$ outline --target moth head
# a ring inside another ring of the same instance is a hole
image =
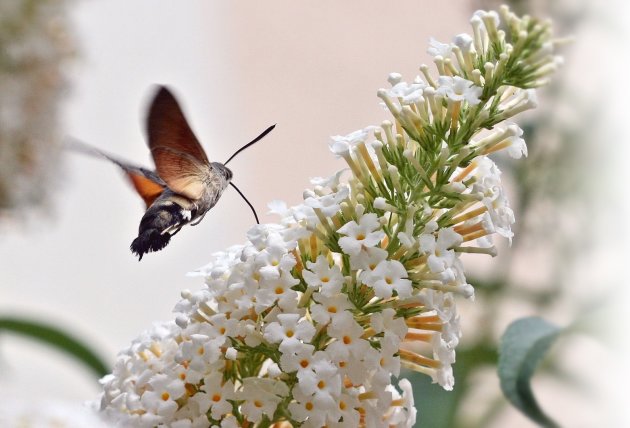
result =
[[[232,171],[223,164],[218,162],[211,162],[212,167],[220,174],[229,182],[230,182],[233,176],[233,175]]]

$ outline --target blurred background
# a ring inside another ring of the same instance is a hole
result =
[[[230,163],[235,182],[255,206],[263,222],[275,221],[265,207],[274,198],[297,204],[311,177],[330,175],[344,165],[328,152],[329,137],[381,122],[388,117],[375,96],[391,71],[401,72],[406,80],[413,80],[421,63],[431,63],[426,51],[430,36],[447,43],[458,33],[471,31],[468,20],[476,8],[498,8],[499,2],[472,0],[454,2],[404,1],[324,1],[300,4],[287,0],[260,2],[178,2],[151,0],[124,1],[0,0],[0,316],[26,317],[58,326],[91,346],[111,365],[117,352],[154,321],[172,319],[171,311],[182,289],[199,289],[203,282],[184,274],[207,263],[212,253],[242,241],[254,221],[250,210],[231,188],[198,227],[184,229],[163,252],[149,254],[139,263],[128,250],[143,212],[143,205],[114,164],[61,150],[65,138],[72,136],[137,164],[152,166],[145,140],[145,118],[148,100],[157,83],[171,86],[211,160],[222,161],[272,123],[278,125],[270,135]],[[517,119],[526,134],[531,156],[519,162],[498,158],[517,218],[516,237],[511,249],[501,244],[499,257],[491,260],[481,256],[465,258],[469,282],[477,288],[476,302],[460,302],[464,339],[457,352],[455,391],[448,392],[413,374],[420,427],[534,427],[502,398],[495,370],[498,338],[513,319],[538,314],[561,326],[574,325],[578,333],[562,337],[534,380],[534,388],[545,410],[565,427],[623,426],[620,411],[627,403],[624,328],[627,323],[624,265],[627,252],[623,241],[627,235],[625,116],[627,49],[627,7],[619,0],[600,6],[594,1],[506,1],[518,12],[553,18],[557,35],[574,37],[564,49],[565,65],[551,87],[540,90],[541,108]],[[93,374],[62,353],[16,335],[2,334],[0,341],[0,400],[60,400],[79,403],[96,397],[100,389]]]

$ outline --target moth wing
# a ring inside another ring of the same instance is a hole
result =
[[[122,169],[128,179],[136,191],[148,207],[159,197],[166,188],[166,184],[155,172],[119,159],[101,150],[95,148],[78,140],[74,139],[69,142],[68,147],[73,150],[96,157],[103,158],[115,164]]]
[[[125,173],[137,192],[144,201],[147,208],[162,194],[165,189],[165,186],[158,183],[145,175],[126,170]]]
[[[202,194],[204,186],[204,178],[210,171],[208,158],[191,129],[176,99],[166,87],[160,87],[151,104],[147,120],[147,126],[149,145],[159,175],[173,192],[183,195],[191,199],[198,199]]]
[[[186,153],[163,146],[159,146],[152,149],[152,155],[156,164],[160,178],[164,179],[168,187],[174,192],[193,200],[200,199],[206,186],[205,183],[210,172],[210,168],[206,165],[202,164],[190,155]]]

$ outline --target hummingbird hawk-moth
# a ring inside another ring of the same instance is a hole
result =
[[[270,132],[276,125],[271,126],[252,141],[238,150],[224,163],[209,161],[202,147],[192,131],[175,97],[166,87],[160,85],[151,103],[146,121],[149,148],[156,167],[155,171],[131,164],[75,140],[72,144],[72,148],[108,159],[121,168],[137,192],[145,202],[146,210],[140,222],[138,235],[131,244],[130,249],[141,260],[144,254],[161,250],[170,242],[171,237],[181,230],[186,224],[197,225],[217,202],[228,185],[232,185],[245,200],[252,210],[258,223],[258,218],[254,208],[240,191],[231,181],[233,174],[225,165],[243,150],[257,142]]]

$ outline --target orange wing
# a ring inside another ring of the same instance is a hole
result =
[[[161,195],[165,187],[142,175],[126,170],[125,173],[140,196],[141,196],[145,203],[147,208]]]
[[[99,149],[97,149],[77,139],[70,139],[67,144],[68,148],[91,156],[103,158],[108,160],[119,166],[123,171],[137,192],[142,198],[148,208],[155,200],[166,189],[166,184],[155,172],[119,159]]]
[[[156,165],[157,172],[161,179],[165,181],[169,188],[176,193],[181,194],[191,199],[197,199],[201,197],[204,187],[204,180],[209,170],[209,162],[203,149],[188,124],[175,98],[166,87],[160,87],[151,104],[147,121],[149,146]]]

